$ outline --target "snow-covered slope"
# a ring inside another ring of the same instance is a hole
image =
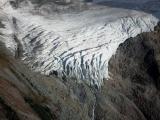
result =
[[[108,63],[111,57],[115,52],[119,45],[124,42],[128,38],[133,37],[140,33],[144,32],[151,31],[158,22],[158,18],[157,18],[150,14],[133,10],[129,10],[120,8],[113,8],[105,6],[90,5],[88,9],[84,11],[76,13],[62,13],[64,14],[53,13],[49,18],[39,15],[33,15],[27,8],[12,9],[9,5],[5,7],[4,6],[4,10],[12,21],[12,26],[11,24],[13,34],[18,38],[18,43],[23,49],[24,53],[22,58],[33,70],[41,72],[43,74],[49,75],[58,73],[58,77],[68,77],[75,78],[79,81],[82,80],[86,82],[91,85],[95,85],[99,87],[102,85],[105,78],[109,78],[108,67]],[[6,45],[10,46],[13,50],[17,46],[16,41],[12,39],[9,41],[5,41]]]

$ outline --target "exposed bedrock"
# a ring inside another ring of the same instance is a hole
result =
[[[17,8],[29,6],[32,8],[32,13],[34,8],[34,13],[39,13],[45,15],[52,14],[54,12],[62,12],[67,13],[71,12],[75,11],[73,12],[78,12],[88,9],[88,7],[87,3],[82,0],[9,0],[9,1],[13,8],[17,9]]]
[[[96,114],[96,119],[99,120],[103,119],[108,120],[159,120],[160,116],[159,111],[160,113],[160,77],[159,79],[160,71],[159,73],[160,65],[160,30],[158,25],[154,32],[146,33],[141,34],[136,37],[127,39],[124,43],[120,44],[119,48],[117,50],[115,55],[110,59],[109,66],[109,71],[111,76],[111,80],[105,81],[105,84],[102,89],[101,92],[97,94],[97,99],[99,102],[95,110]]]

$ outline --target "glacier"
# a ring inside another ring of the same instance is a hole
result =
[[[157,24],[159,20],[158,18],[150,13],[135,10],[119,8],[97,5],[98,4],[89,5],[89,9],[80,12],[62,13],[54,13],[47,16],[43,15],[43,10],[41,15],[32,13],[33,8],[34,6],[30,3],[18,9],[14,9],[7,3],[3,9],[1,14],[5,14],[8,16],[2,21],[6,28],[0,29],[6,36],[8,41],[3,41],[10,50],[15,55],[19,45],[21,46],[23,53],[21,57],[22,60],[35,71],[47,75],[51,75],[55,74],[62,78],[64,77],[76,79],[79,83],[83,81],[92,86],[97,86],[99,89],[103,84],[103,80],[108,79],[112,76],[108,71],[108,63],[110,59],[115,53],[119,45],[129,38],[134,37],[138,34],[144,32],[152,31]]]

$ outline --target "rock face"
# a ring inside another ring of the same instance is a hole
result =
[[[32,6],[34,9],[35,10],[31,12],[40,13],[40,14],[43,13],[50,14],[54,12],[59,12],[66,13],[74,11],[75,12],[82,11],[87,9],[87,3],[86,3],[82,0],[13,0],[9,2],[11,3],[10,4],[16,9],[20,7]]]
[[[159,57],[160,53],[159,49],[160,43],[160,35],[159,26],[157,26],[154,32],[140,34],[136,37],[127,39],[124,43],[120,44],[117,50],[115,55],[112,56],[109,63],[109,71],[111,75],[111,80],[107,81],[106,82],[100,94],[98,92],[98,101],[100,101],[97,106],[95,111],[97,111],[97,119],[116,120],[159,120],[160,118],[159,114],[160,109],[159,102],[160,104],[159,93],[159,72],[160,66]]]

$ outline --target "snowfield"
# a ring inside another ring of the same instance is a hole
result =
[[[145,32],[152,31],[157,24],[159,19],[151,14],[140,11],[126,9],[120,8],[114,8],[105,6],[97,5],[91,5],[89,9],[81,12],[75,13],[65,13],[61,14],[55,13],[49,17],[33,14],[28,9],[32,9],[32,5],[27,8],[12,9],[8,4],[2,9],[8,17],[8,22],[3,22],[6,26],[6,28],[0,29],[0,32],[2,32],[8,37],[7,41],[4,41],[6,45],[13,53],[16,52],[18,44],[23,48],[23,60],[34,70],[46,75],[51,75],[57,73],[59,77],[67,77],[77,79],[79,82],[84,81],[91,85],[95,85],[99,88],[103,83],[103,79],[107,79],[111,76],[108,72],[108,63],[111,57],[115,53],[118,46],[122,43],[128,38],[133,37],[140,33]],[[19,41],[18,42],[12,39],[15,35]]]

